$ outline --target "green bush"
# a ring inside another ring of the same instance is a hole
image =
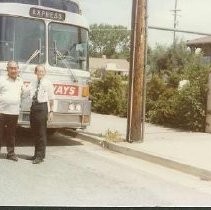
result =
[[[149,52],[149,59],[148,59],[150,67],[148,74],[146,90],[146,120],[151,123],[152,123],[195,131],[204,131],[205,127],[206,108],[207,98],[207,87],[209,71],[209,66],[202,62],[202,55],[197,55],[188,51],[184,43],[178,43],[175,48],[171,47],[167,48],[163,47],[157,47],[156,49]],[[126,117],[127,111],[127,83],[122,77],[108,72],[103,79],[93,81],[90,88],[92,104],[92,111],[104,114],[112,114]],[[178,90],[178,85],[180,80],[189,80],[190,84],[181,90]]]
[[[90,88],[91,97],[92,103],[92,111],[104,114],[112,114],[120,116],[126,116],[127,110],[127,93],[126,95],[127,86],[122,80],[121,76],[113,74],[114,73],[106,73],[106,75],[101,79],[92,81]]]
[[[152,95],[148,94],[147,96],[146,109],[146,120],[152,123],[158,124],[171,126],[176,115],[175,110],[175,97],[176,93],[175,89],[170,88],[163,91],[159,96],[157,100],[153,100],[149,97]]]
[[[205,127],[206,108],[207,98],[207,87],[209,71],[209,66],[202,63],[200,55],[190,54],[190,52],[186,50],[186,55],[183,48],[183,53],[180,55],[185,58],[185,62],[181,57],[179,60],[180,61],[179,70],[172,67],[171,61],[167,58],[163,59],[169,64],[165,64],[165,68],[169,68],[169,70],[166,70],[161,73],[153,71],[153,75],[151,80],[147,84],[146,107],[146,118],[148,122],[180,128],[186,129],[194,131],[204,131]],[[190,85],[179,91],[177,90],[179,81],[185,79],[190,81]],[[176,57],[180,56],[177,52]],[[170,55],[167,52],[166,55]]]
[[[177,94],[176,100],[175,111],[177,115],[176,116],[176,121],[180,127],[196,131],[204,131],[205,127],[206,108],[207,100],[207,87],[209,71],[209,68],[206,68],[206,66],[191,66],[191,68],[189,68],[185,69],[183,77],[186,77],[190,82],[190,86],[189,86],[185,88]]]

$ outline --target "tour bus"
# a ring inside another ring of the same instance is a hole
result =
[[[9,60],[14,60],[18,62],[20,70],[20,74],[26,86],[35,78],[34,69],[37,64],[43,64],[47,71],[47,77],[50,79],[54,86],[55,99],[54,104],[54,117],[52,122],[47,124],[49,129],[60,128],[86,128],[90,123],[91,107],[91,103],[89,99],[89,89],[90,73],[88,67],[88,23],[82,15],[79,2],[74,0],[0,0],[0,76],[7,74],[6,65]],[[29,115],[30,107],[29,98],[25,97],[21,102],[18,124],[23,127],[29,127]]]

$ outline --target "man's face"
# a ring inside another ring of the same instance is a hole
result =
[[[17,78],[19,71],[19,70],[18,66],[16,62],[10,62],[7,67],[8,75],[10,78],[15,79]]]
[[[38,65],[36,73],[37,77],[39,80],[43,78],[45,76],[46,72],[44,68],[45,67],[39,66]]]

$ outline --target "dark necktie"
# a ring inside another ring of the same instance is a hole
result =
[[[40,80],[37,81],[37,86],[35,92],[35,93],[32,99],[33,99],[33,103],[38,103],[37,97],[38,99],[38,93],[40,85]]]

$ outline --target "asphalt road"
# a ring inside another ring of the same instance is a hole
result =
[[[17,138],[17,145],[16,152],[19,157],[19,161],[15,162],[5,159],[5,147],[2,148],[2,154],[0,154],[0,206],[85,206],[211,206],[211,183],[188,175],[137,159],[109,151],[87,142],[60,134],[49,137],[47,151],[47,158],[42,164],[34,165],[25,158],[34,153],[30,134],[19,134]]]

